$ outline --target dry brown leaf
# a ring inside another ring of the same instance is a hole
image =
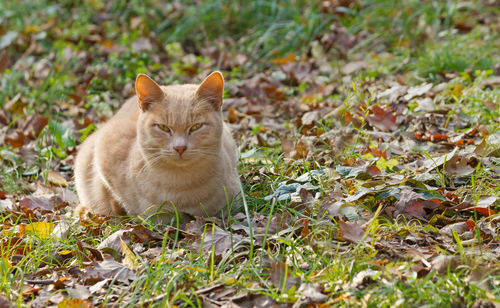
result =
[[[199,252],[201,248],[204,252],[214,252],[216,256],[221,256],[228,251],[234,248],[234,245],[243,239],[241,235],[229,232],[222,229],[215,225],[211,227],[206,228],[205,234],[198,235],[197,240],[193,244],[194,249],[198,250]]]
[[[384,109],[377,105],[373,105],[371,109],[371,113],[366,117],[367,121],[373,126],[385,132],[393,131],[397,129],[396,118],[391,109],[387,107]]]
[[[121,283],[128,283],[136,278],[135,273],[129,269],[124,265],[115,261],[112,257],[108,256],[102,261],[97,261],[93,262],[90,266],[83,269],[83,278],[86,283],[93,283],[101,281],[108,278],[113,279]]]
[[[404,215],[407,219],[416,218],[423,220],[427,220],[425,219],[426,214],[425,209],[436,209],[439,205],[439,201],[429,200],[426,199],[421,195],[407,188],[403,188],[400,193],[400,198],[396,204],[396,208],[395,215]]]
[[[369,65],[367,62],[363,61],[356,61],[348,63],[341,68],[341,73],[345,75],[348,75],[353,73],[361,69],[364,69],[368,67]]]
[[[29,196],[19,201],[19,207],[22,209],[29,210],[42,209],[40,210],[50,211],[54,210],[54,201],[45,197]]]
[[[338,221],[339,227],[339,234],[341,238],[354,243],[359,243],[363,238],[365,234],[365,230],[367,226],[367,222],[365,221],[345,222],[340,220]],[[369,241],[372,237],[368,234],[365,239],[365,241]]]
[[[10,57],[8,52],[6,51],[8,50],[3,50],[0,54],[0,75],[8,66],[10,61]]]
[[[272,262],[271,265],[270,282],[279,290],[284,290],[286,291],[298,283],[298,279],[292,272],[290,267],[284,262]]]
[[[48,182],[53,185],[66,187],[68,184],[68,183],[64,177],[63,177],[58,173],[54,171],[49,171],[47,175],[47,182]]]

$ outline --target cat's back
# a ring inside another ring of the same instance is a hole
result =
[[[102,125],[85,140],[80,147],[75,163],[75,178],[84,177],[83,173],[87,173],[98,166],[104,166],[104,168],[111,168],[115,167],[117,163],[122,162],[128,157],[129,150],[136,138],[136,124],[138,116],[137,97],[132,97],[125,102],[117,113]]]

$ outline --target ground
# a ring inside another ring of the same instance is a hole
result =
[[[177,2],[149,1],[0,1],[0,307],[91,307],[95,306],[212,307],[500,307],[500,201],[500,2],[493,0],[475,1],[301,0],[257,0],[245,5],[228,0]],[[244,199],[222,217],[196,217],[184,226],[175,221],[168,225],[156,225],[150,217],[112,218],[92,215],[74,219],[70,214],[78,203],[73,180],[74,159],[81,142],[133,94],[136,74],[147,73],[161,84],[198,83],[213,70],[221,70],[226,80],[224,114],[240,147],[239,171]]]

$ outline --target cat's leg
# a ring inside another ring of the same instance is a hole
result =
[[[123,216],[127,214],[121,205],[114,197],[99,175],[96,162],[95,152],[96,135],[90,135],[84,144],[81,148],[75,163],[75,183],[79,194],[80,204],[74,211],[74,216],[80,216],[86,212],[92,212],[97,214]]]

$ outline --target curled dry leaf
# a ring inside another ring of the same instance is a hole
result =
[[[322,303],[328,299],[328,295],[323,294],[321,289],[319,286],[308,283],[302,283],[297,291],[300,296],[299,300],[291,308],[308,307],[316,307],[317,303]]]
[[[97,261],[93,262],[90,266],[83,269],[83,278],[86,283],[93,283],[101,281],[105,279],[116,279],[117,282],[128,284],[132,280],[136,279],[136,274],[124,265],[115,261],[113,258],[108,256],[102,261]]]
[[[427,220],[425,219],[426,214],[425,209],[434,209],[438,207],[440,203],[436,200],[428,200],[422,195],[411,190],[412,189],[404,188],[400,191],[399,201],[396,204],[396,208],[395,215],[404,215],[407,219],[416,218],[423,220]]]
[[[385,132],[393,131],[397,129],[396,117],[388,106],[384,109],[377,105],[373,105],[371,109],[371,113],[366,117],[367,121],[373,126]]]
[[[205,252],[209,252],[213,251],[216,256],[221,256],[231,249],[233,249],[236,244],[244,238],[241,235],[229,232],[222,229],[215,225],[210,227],[206,227],[205,234],[198,234],[198,238],[193,244],[193,248],[200,252],[200,248]]]
[[[363,238],[365,234],[365,230],[367,226],[367,222],[359,220],[354,222],[345,222],[341,220],[338,221],[339,227],[339,234],[341,238],[354,243],[359,243]],[[368,234],[364,240],[367,241],[371,240],[371,235]]]
[[[475,168],[469,166],[469,160],[466,156],[462,155],[461,156],[457,153],[446,163],[445,168],[448,174],[453,175],[465,176],[469,175],[475,171]]]
[[[47,175],[47,182],[57,186],[61,186],[65,187],[69,184],[68,183],[64,177],[63,177],[58,173],[54,171],[49,171]]]
[[[120,238],[120,244],[123,257],[122,263],[126,265],[129,269],[134,270],[136,270],[140,268],[140,264],[138,260],[136,255],[132,252],[126,243]]]
[[[451,224],[444,227],[440,230],[441,232],[442,233],[447,235],[448,236],[453,237],[453,232],[457,233],[459,235],[466,231],[469,231],[469,224],[468,226],[467,222],[459,222],[457,223]]]

